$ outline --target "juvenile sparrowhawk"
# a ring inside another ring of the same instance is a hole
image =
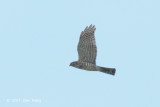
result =
[[[78,49],[78,53],[79,57],[78,61],[73,61],[75,62],[70,63],[70,66],[76,67],[77,68],[86,70],[91,71],[100,71],[108,74],[115,75],[115,73],[116,69],[114,68],[109,68],[97,66],[96,64],[97,48],[95,40],[94,33],[96,29],[94,25],[92,27],[92,23],[88,28],[88,26],[84,29],[85,30],[81,32],[79,41],[77,51]]]

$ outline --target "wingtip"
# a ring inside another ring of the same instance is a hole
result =
[[[87,27],[83,30],[87,30],[88,28],[88,26],[85,26]]]
[[[95,25],[91,24],[90,27],[90,28],[94,28],[92,29],[96,30]]]
[[[95,25],[91,24],[89,26],[85,26],[87,27],[83,30],[85,31],[89,30],[88,29],[92,31],[95,31],[96,30]]]
[[[92,28],[92,24],[88,27],[91,28]]]

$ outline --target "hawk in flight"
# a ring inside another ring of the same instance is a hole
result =
[[[79,57],[78,61],[71,62],[70,65],[71,66],[81,69],[87,70],[90,71],[100,71],[108,74],[115,75],[115,73],[116,69],[114,68],[109,68],[97,66],[96,63],[97,49],[95,40],[94,33],[96,29],[94,25],[93,27],[92,24],[88,27],[88,26],[84,29],[85,30],[81,32],[79,41],[77,51],[78,49],[78,53]]]

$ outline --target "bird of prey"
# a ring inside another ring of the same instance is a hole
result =
[[[101,71],[101,72],[113,75],[115,75],[116,68],[115,70],[115,68],[111,68],[101,67],[96,65],[97,48],[97,46],[96,45],[94,33],[96,29],[94,25],[92,27],[92,23],[88,28],[88,26],[84,29],[85,30],[81,32],[79,41],[77,49],[78,50],[78,54],[79,58],[78,61],[71,62],[70,65],[71,66],[81,69],[89,71]]]

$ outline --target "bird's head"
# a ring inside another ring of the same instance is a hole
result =
[[[71,62],[70,65],[71,66],[76,67],[78,65],[77,61],[73,61],[75,62]]]

